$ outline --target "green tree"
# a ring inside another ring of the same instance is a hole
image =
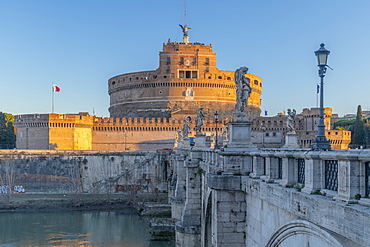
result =
[[[13,122],[14,124],[14,117],[12,114],[0,112],[0,148],[14,148],[15,146],[15,140],[16,140],[14,128]]]
[[[351,144],[357,145],[360,146],[366,144],[364,143],[365,139],[365,133],[364,122],[362,114],[362,109],[360,104],[357,109],[357,113],[356,120],[353,127],[353,131]]]

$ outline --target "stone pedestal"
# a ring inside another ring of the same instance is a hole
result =
[[[229,131],[229,138],[227,146],[227,150],[230,151],[239,151],[255,149],[257,150],[257,147],[252,143],[251,138],[251,128],[252,122],[246,121],[238,121],[236,122],[232,122],[228,123]]]
[[[183,138],[183,139],[178,141],[178,148],[188,148],[192,147],[190,145],[190,138],[186,137],[187,138]]]
[[[281,148],[288,149],[295,149],[300,148],[298,144],[297,136],[295,132],[295,131],[291,132],[286,133],[285,141],[285,145]]]
[[[206,135],[204,134],[196,134],[195,137],[195,144],[193,149],[205,149],[209,148],[206,144]]]

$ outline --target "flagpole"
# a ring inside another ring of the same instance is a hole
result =
[[[54,84],[52,81],[52,114],[54,114]]]

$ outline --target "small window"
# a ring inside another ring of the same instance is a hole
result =
[[[276,137],[276,132],[273,132],[273,137]]]
[[[259,82],[256,80],[254,80],[254,84],[257,85],[259,85]]]
[[[209,65],[209,58],[206,58],[205,60],[205,64],[208,65]]]
[[[205,70],[208,74],[209,71],[209,67],[206,67]]]
[[[218,76],[218,79],[222,79],[222,76]]]
[[[268,137],[269,137],[269,133],[265,133],[265,136]]]
[[[116,82],[114,81],[113,80],[112,85],[115,85]]]
[[[171,58],[169,57],[167,57],[167,65],[171,64]]]
[[[197,58],[195,56],[193,59],[193,64],[196,64],[197,62]]]
[[[180,64],[184,64],[184,57],[180,57]]]

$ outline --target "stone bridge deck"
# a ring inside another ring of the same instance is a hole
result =
[[[176,170],[175,175],[177,179],[172,198],[172,214],[176,222],[176,246],[318,246],[370,246],[370,151],[362,150],[316,151],[297,149],[266,149],[234,150],[230,149],[218,150],[197,149],[195,144],[194,149],[182,148],[176,149],[173,156],[173,164]]]

